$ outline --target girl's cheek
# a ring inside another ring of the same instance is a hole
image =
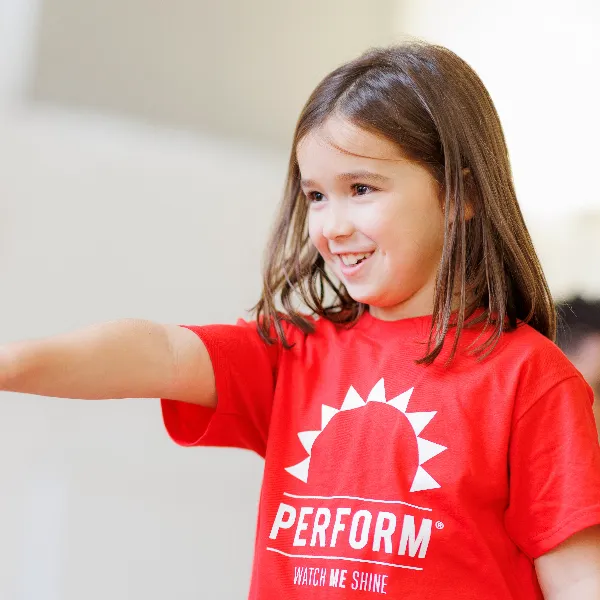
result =
[[[387,229],[392,229],[395,215],[389,215],[389,211],[383,210],[377,205],[373,204],[360,209],[356,210],[353,216],[353,221],[357,229],[371,239],[385,235]]]
[[[309,220],[308,229],[309,238],[314,246],[322,253],[323,251],[324,239],[321,231],[315,222]]]
[[[316,234],[317,230],[314,216],[309,212],[307,219],[308,231],[309,237],[313,242],[313,244],[316,237]]]

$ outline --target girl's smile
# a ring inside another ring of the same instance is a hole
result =
[[[375,253],[375,251],[369,251],[365,252],[359,252],[334,254],[339,262],[339,268],[342,274],[346,277],[350,277],[364,271],[364,266]]]

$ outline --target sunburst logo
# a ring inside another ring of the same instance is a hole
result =
[[[422,467],[425,463],[448,448],[420,437],[421,433],[436,415],[438,411],[424,412],[407,412],[409,402],[414,388],[408,390],[388,401],[386,397],[384,379],[380,379],[374,386],[365,401],[351,385],[340,409],[323,404],[321,412],[321,430],[302,431],[298,433],[299,440],[308,454],[307,458],[301,462],[285,469],[290,474],[304,483],[308,482],[313,445],[330,422],[338,413],[365,408],[370,403],[382,403],[395,409],[404,415],[410,424],[415,435],[418,452],[418,466],[409,492],[415,492],[439,488],[439,483]]]

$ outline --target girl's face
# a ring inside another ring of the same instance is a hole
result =
[[[302,181],[302,189],[310,205],[308,221],[310,238],[328,265],[345,286],[354,300],[370,305],[370,313],[377,318],[391,320],[431,314],[436,275],[441,256],[444,237],[444,221],[438,185],[426,169],[404,158],[397,145],[380,136],[368,132],[339,117],[331,117],[323,126],[307,135],[298,145],[297,155]]]

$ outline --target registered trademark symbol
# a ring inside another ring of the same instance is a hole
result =
[[[440,521],[437,521],[435,525],[435,527],[439,530],[440,530],[444,528],[444,523]]]

